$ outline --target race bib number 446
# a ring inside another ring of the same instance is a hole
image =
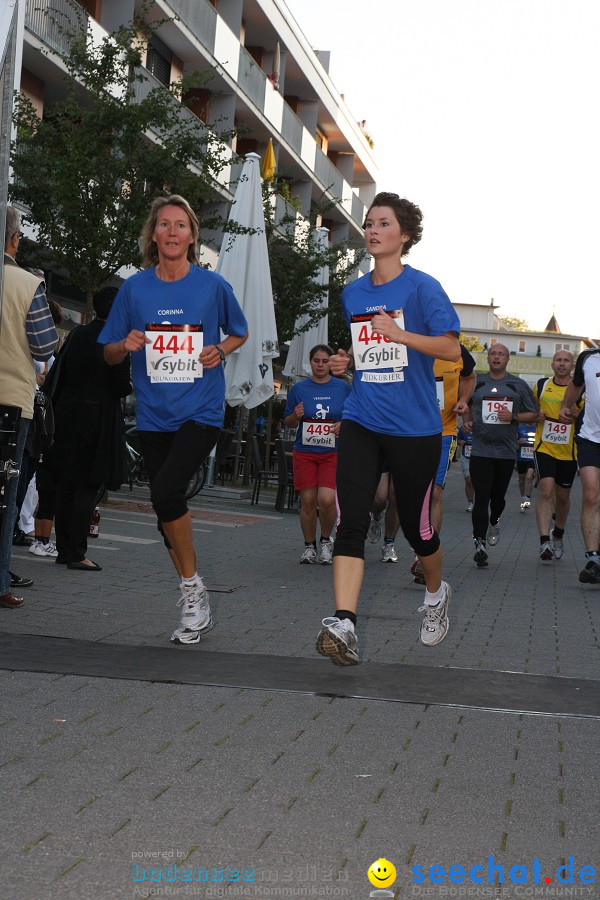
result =
[[[350,324],[355,367],[359,371],[370,370],[393,369],[407,366],[407,351],[404,345],[396,343],[385,337],[373,334],[371,327],[372,314],[353,315]],[[402,309],[387,312],[395,321],[399,328],[404,329],[404,318]]]
[[[321,420],[304,420],[302,424],[302,442],[303,446],[314,447],[326,447],[330,449],[335,449],[335,443],[336,439],[333,429],[334,423]]]
[[[150,343],[146,344],[146,371],[152,382],[190,383],[203,376],[203,368],[198,359],[203,348],[203,325],[161,324],[147,324],[145,334]]]
[[[505,397],[503,398],[500,397],[494,398],[487,397],[482,399],[482,422],[485,424],[496,424],[509,425],[510,421],[503,421],[499,419],[498,414],[501,410],[508,410],[512,416],[513,406],[513,400]]]

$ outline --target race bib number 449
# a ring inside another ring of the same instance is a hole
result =
[[[333,428],[334,423],[321,420],[304,420],[302,424],[302,442],[303,446],[316,447],[316,446],[334,449],[336,440]]]
[[[203,368],[198,359],[203,348],[203,325],[161,324],[147,324],[145,334],[150,343],[146,344],[146,371],[152,382],[190,383],[203,376]]]
[[[407,351],[404,345],[396,343],[385,337],[373,334],[371,327],[372,314],[353,315],[350,325],[355,366],[357,371],[390,369],[401,368],[407,366]],[[404,318],[402,309],[387,312],[395,321],[400,329],[404,329]]]
[[[510,421],[503,421],[499,419],[498,414],[501,410],[508,410],[512,416],[513,406],[513,399],[502,397],[493,398],[487,397],[482,399],[482,422],[485,424],[498,424],[506,425],[511,424]]]

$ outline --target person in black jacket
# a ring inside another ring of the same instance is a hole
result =
[[[98,491],[101,485],[116,489],[124,482],[126,469],[125,441],[120,399],[132,392],[129,356],[116,366],[110,366],[104,361],[103,348],[97,341],[117,292],[115,288],[105,287],[94,296],[93,303],[96,319],[87,325],[78,327],[72,334],[66,346],[54,399],[55,435],[48,461],[57,481],[55,525],[57,551],[56,563],[81,571],[100,571],[102,567],[86,558],[88,529]]]

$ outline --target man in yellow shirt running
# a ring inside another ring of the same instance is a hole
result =
[[[561,558],[563,554],[563,537],[570,506],[570,492],[577,470],[574,423],[567,424],[559,422],[559,413],[564,404],[565,391],[571,382],[571,373],[573,369],[573,354],[565,350],[559,350],[554,354],[551,364],[554,373],[553,378],[541,378],[534,387],[534,394],[540,408],[534,442],[534,457],[536,470],[539,481],[536,517],[540,538],[540,558],[543,562]],[[573,408],[575,418],[584,404],[581,400]],[[551,528],[553,512],[555,516],[555,525]]]

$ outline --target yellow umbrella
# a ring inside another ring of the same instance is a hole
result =
[[[261,164],[261,174],[263,179],[269,181],[273,179],[276,169],[276,162],[272,140],[270,138]]]

